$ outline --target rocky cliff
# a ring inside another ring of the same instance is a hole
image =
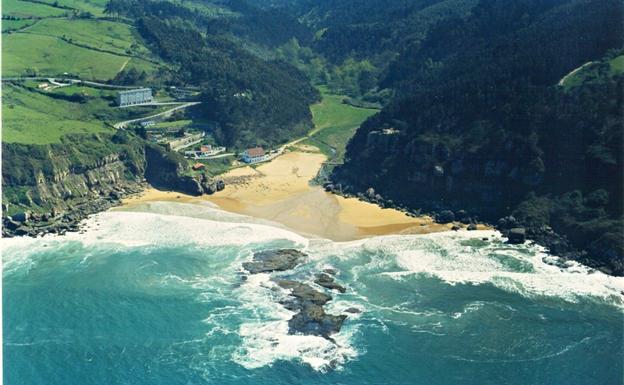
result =
[[[335,169],[333,181],[343,191],[364,194],[370,187],[386,202],[438,212],[442,221],[452,220],[460,210],[462,220],[478,218],[498,225],[502,231],[524,226],[527,236],[540,242],[558,255],[577,259],[610,273],[624,275],[624,176],[623,73],[621,67],[624,24],[621,19],[622,3],[617,1],[520,0],[515,2],[481,1],[470,15],[443,22],[431,31],[421,44],[407,47],[390,67],[383,84],[396,90],[394,99],[379,113],[363,123],[348,145],[344,166]],[[565,77],[588,61],[594,63],[572,77]]]
[[[61,232],[77,229],[77,223],[87,216],[118,204],[124,196],[140,191],[147,182],[161,188],[196,195],[214,192],[224,187],[222,182],[217,182],[202,174],[195,177],[188,175],[187,162],[177,154],[171,153],[156,145],[150,144],[129,132],[121,131],[115,134],[77,135],[63,138],[62,143],[45,145],[2,144],[3,174],[3,236],[32,235],[49,232]]]

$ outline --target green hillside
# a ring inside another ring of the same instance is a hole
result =
[[[28,29],[29,34],[43,35],[63,38],[72,43],[90,47],[94,49],[108,51],[122,55],[131,54],[137,56],[149,56],[149,51],[140,44],[132,27],[126,24],[106,20],[88,19],[45,19]]]
[[[563,87],[565,91],[569,91],[574,88],[584,85],[587,85],[602,81],[606,78],[612,78],[623,73],[624,73],[624,55],[620,55],[606,61],[601,61],[589,62],[571,72],[562,79],[559,85]]]
[[[306,142],[317,147],[325,154],[331,157],[333,161],[342,161],[347,143],[354,134],[361,123],[379,110],[373,109],[369,109],[354,107],[347,104],[343,103],[344,96],[329,93],[324,87],[321,89],[322,101],[311,106],[311,110],[313,118],[314,126],[311,136]]]
[[[43,144],[59,142],[62,135],[73,133],[91,133],[109,131],[113,130],[100,121],[94,120],[89,110],[82,104],[55,99],[12,85],[4,85],[3,90],[3,101],[2,108],[3,124],[2,141],[8,143]]]
[[[3,101],[2,110],[3,122],[2,141],[7,143],[38,144],[59,143],[63,135],[74,133],[114,132],[110,125],[116,122],[137,117],[145,116],[163,111],[168,106],[139,106],[121,109],[114,107],[115,91],[79,86],[64,87],[49,91],[36,91],[37,82],[30,82],[25,84],[19,85],[8,83],[3,86]]]
[[[28,20],[12,20],[13,26],[33,24],[22,31],[11,33],[3,33],[3,53],[2,68],[4,76],[9,77],[30,74],[56,75],[66,73],[74,74],[86,79],[106,80],[114,78],[122,69],[135,68],[140,71],[153,72],[156,67],[149,51],[141,42],[134,28],[127,24],[91,18],[44,18],[36,21]]]
[[[19,18],[32,18],[55,17],[68,14],[69,10],[59,8],[49,5],[19,0],[6,0],[2,2],[2,12],[3,16],[9,16]]]

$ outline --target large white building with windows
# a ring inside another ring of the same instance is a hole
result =
[[[118,92],[117,100],[118,106],[122,107],[127,106],[149,103],[153,102],[152,92],[151,88],[142,88],[138,89],[134,89],[125,91]]]

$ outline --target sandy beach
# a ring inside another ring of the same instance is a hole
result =
[[[326,158],[322,153],[298,152],[287,152],[272,161],[253,167],[247,166],[235,169],[221,176],[226,184],[225,190],[209,196],[194,197],[174,192],[162,191],[151,188],[136,196],[124,200],[124,206],[130,206],[140,203],[154,201],[173,201],[190,203],[205,201],[210,201],[224,210],[277,222],[303,235],[314,237],[321,237],[337,241],[346,241],[378,235],[395,234],[429,233],[450,230],[451,224],[437,224],[428,216],[413,218],[400,211],[393,209],[383,209],[376,205],[353,198],[345,198],[325,191],[319,186],[313,186],[308,183],[315,176]]]

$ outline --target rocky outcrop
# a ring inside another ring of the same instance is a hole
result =
[[[345,293],[346,289],[342,286],[340,284],[336,283],[334,278],[329,275],[325,273],[320,273],[319,275],[318,273],[314,282],[320,286],[324,287],[328,289],[337,291],[343,293]]]
[[[523,228],[514,228],[510,229],[507,235],[508,239],[508,243],[513,244],[523,244],[526,240],[526,230]]]
[[[332,297],[316,290],[310,286],[296,281],[283,279],[275,279],[274,281],[281,287],[290,291],[291,300],[282,303],[287,309],[298,312],[289,320],[289,328],[291,332],[309,335],[315,335],[330,339],[330,335],[334,333],[339,332],[347,315],[333,315],[325,313],[323,306],[332,299]]]
[[[127,131],[120,131],[115,134],[81,135],[66,136],[59,144],[40,145],[2,144],[3,176],[3,236],[34,235],[52,232],[59,233],[78,230],[78,223],[89,215],[102,211],[119,204],[123,197],[139,192],[149,183],[162,188],[196,195],[218,191],[224,188],[223,182],[213,180],[202,174],[196,179],[185,174],[186,161],[177,154],[169,152],[156,145],[148,144],[140,138]]]
[[[145,155],[147,164],[145,172],[145,176],[148,181],[153,187],[177,191],[190,195],[198,196],[205,194],[211,194],[224,189],[225,185],[222,180],[215,180],[209,177],[205,174],[200,174],[195,176],[187,174],[187,162],[180,154],[166,150],[162,147],[157,145],[149,144],[145,147]]]
[[[333,299],[330,295],[316,289],[310,285],[296,280],[278,277],[273,277],[272,281],[281,288],[289,291],[288,299],[281,302],[287,309],[296,312],[289,321],[289,332],[293,334],[300,334],[320,336],[332,340],[331,334],[339,332],[348,315],[334,315],[326,313],[323,306]],[[306,254],[294,249],[279,249],[256,252],[252,261],[243,263],[243,268],[252,274],[262,273],[285,272],[293,269],[306,259]],[[345,288],[334,282],[334,278],[326,273],[318,273],[314,282],[323,287],[345,293]]]
[[[277,250],[269,250],[257,252],[254,254],[253,261],[243,263],[243,268],[253,274],[278,271],[284,271],[292,269],[305,260],[306,254],[294,249],[281,249]]]

